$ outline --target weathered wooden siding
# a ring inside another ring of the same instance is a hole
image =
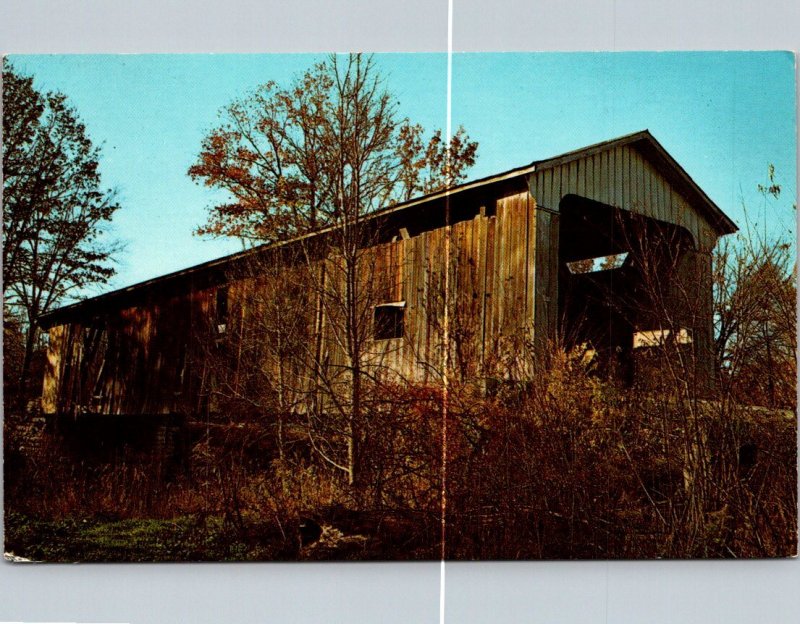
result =
[[[536,286],[535,299],[534,322],[538,333],[537,342],[538,347],[545,347],[547,340],[554,340],[557,336],[559,317],[558,319],[559,259],[559,215],[540,208],[535,215],[536,229],[535,254],[535,282]]]
[[[444,360],[443,323],[445,301],[450,307],[450,374],[473,377],[506,376],[512,359],[519,354],[519,340],[533,337],[533,312],[535,305],[536,207],[527,192],[497,199],[484,212],[464,221],[365,249],[361,258],[360,333],[364,339],[363,362],[370,374],[426,383],[440,382]],[[153,295],[139,305],[108,311],[89,326],[78,323],[54,326],[50,331],[49,368],[42,396],[46,413],[160,414],[165,413],[198,413],[208,408],[208,395],[220,378],[220,359],[216,352],[215,288],[189,289],[182,293]],[[340,265],[328,258],[323,283],[319,266],[315,267],[308,304],[303,306],[308,343],[319,343],[321,351],[317,356],[333,383],[347,383],[350,368],[344,345],[340,305],[333,301],[343,296]],[[229,312],[226,334],[234,370],[249,358],[269,358],[268,349],[257,349],[258,333],[269,334],[265,321],[269,298],[286,287],[286,274],[235,278],[227,284]],[[380,341],[373,338],[371,324],[375,304],[405,301],[405,337]],[[305,391],[314,380],[294,378],[290,387]],[[308,361],[303,371],[295,367],[289,374],[307,376],[312,367]],[[271,359],[260,364],[277,375],[277,364]],[[449,296],[444,299],[445,272],[449,271]],[[321,305],[321,322],[315,321]],[[238,385],[235,376],[226,383]]]
[[[444,361],[443,328],[445,303],[449,304],[450,374],[471,378],[516,376],[525,372],[517,367],[528,346],[556,337],[559,323],[560,207],[564,196],[574,195],[683,227],[693,236],[697,250],[689,270],[700,276],[696,293],[704,316],[699,322],[698,347],[709,350],[711,285],[707,262],[718,233],[650,161],[630,143],[551,163],[527,175],[529,192],[518,192],[525,179],[509,180],[468,197],[470,202],[480,202],[470,214],[457,194],[451,197],[462,219],[446,227],[430,225],[428,230],[365,248],[360,261],[359,328],[363,341],[363,362],[371,374],[424,383],[440,383]],[[106,307],[75,322],[51,327],[48,371],[43,390],[43,405],[46,413],[195,413],[214,409],[209,400],[219,379],[214,318],[216,286],[195,287],[187,280],[175,292],[152,287],[125,308]],[[262,322],[270,296],[287,288],[286,275],[278,274],[229,278],[230,319],[225,341],[240,340],[233,362],[261,362],[266,373],[294,376],[292,387],[302,393],[315,383],[306,364],[285,370],[269,349],[248,347],[269,333]],[[308,299],[301,308],[309,355],[338,383],[347,383],[349,371],[341,314],[334,300],[343,296],[341,261],[330,257],[314,265]],[[372,338],[374,305],[405,302],[404,337],[382,340]],[[701,364],[710,376],[710,359]]]
[[[692,234],[698,248],[705,251],[713,249],[717,236],[713,229],[663,175],[632,145],[624,145],[573,160],[534,172],[529,179],[531,193],[540,206],[557,211],[562,197],[573,194],[684,227]]]
[[[405,337],[381,340],[367,339],[365,361],[375,374],[384,374],[411,381],[435,383],[441,379],[444,361],[443,333],[446,271],[449,285],[450,363],[452,374],[475,377],[504,375],[511,356],[518,352],[511,344],[533,336],[533,312],[535,304],[534,270],[536,258],[536,209],[527,192],[496,199],[485,213],[449,226],[424,232],[412,237],[382,244],[367,250],[361,261],[371,291],[363,305],[364,322],[369,324],[373,305],[405,301]],[[332,335],[331,323],[327,321],[323,339],[330,364],[344,368],[347,362],[337,336]],[[449,263],[447,251],[449,237]]]
[[[213,289],[176,294],[108,313],[90,322],[55,326],[49,331],[48,364],[44,380],[43,407],[45,413],[75,414],[80,413],[131,414],[195,413],[200,409],[202,373],[191,367],[202,368],[203,355],[197,349],[197,332],[201,324],[207,328]]]
[[[692,348],[694,372],[698,387],[707,390],[713,389],[715,381],[715,364],[713,320],[712,254],[694,250],[689,250],[684,253],[679,262],[676,278],[671,286],[671,297],[673,304],[670,311],[676,325],[691,329],[693,346]]]
[[[59,410],[59,401],[62,385],[63,363],[68,356],[66,352],[64,341],[65,334],[69,329],[69,325],[57,325],[49,329],[48,340],[47,359],[43,383],[42,400],[42,409],[45,414],[56,414]]]

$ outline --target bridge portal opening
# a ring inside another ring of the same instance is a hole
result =
[[[584,359],[598,375],[617,378],[627,384],[633,383],[639,351],[650,344],[636,339],[646,332],[661,331],[668,335],[674,318],[669,309],[674,303],[675,282],[680,272],[681,260],[692,243],[688,233],[680,227],[574,195],[566,195],[560,203],[558,312],[560,335],[566,347],[584,352]]]

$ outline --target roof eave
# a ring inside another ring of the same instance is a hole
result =
[[[708,221],[721,234],[730,234],[738,231],[738,227],[706,194],[671,155],[664,148],[646,128],[627,135],[574,150],[552,158],[536,161],[529,164],[400,203],[375,212],[369,215],[369,219],[382,218],[418,206],[448,198],[464,192],[499,183],[582,158],[619,146],[644,142],[654,148],[662,162],[671,168],[694,194],[704,207]],[[58,318],[87,306],[109,300],[171,280],[219,267],[255,254],[301,242],[334,231],[338,226],[334,224],[287,240],[260,246],[157,277],[59,308],[41,316],[37,321],[44,328],[54,325]]]

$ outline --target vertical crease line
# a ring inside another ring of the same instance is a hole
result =
[[[451,243],[451,230],[450,197],[449,192],[445,197],[445,258],[443,332],[443,345],[444,349],[442,379],[442,434],[441,479],[441,554],[440,577],[439,617],[440,624],[445,623],[445,580],[447,485],[447,427],[448,409],[450,338],[449,326]],[[445,167],[445,182],[448,189],[451,185],[451,162],[450,145],[452,133],[451,115],[452,111],[452,47],[453,25],[453,0],[448,0],[447,37],[447,77]]]

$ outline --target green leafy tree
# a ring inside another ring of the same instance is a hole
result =
[[[8,318],[7,310],[21,317],[25,335],[23,360],[19,368],[19,387],[24,393],[39,335],[37,318],[90,285],[104,282],[114,274],[110,259],[117,246],[104,238],[104,229],[118,208],[113,191],[102,189],[99,169],[100,150],[93,145],[77,113],[62,93],[36,91],[32,77],[20,75],[6,58],[3,64],[3,278],[4,318]]]

